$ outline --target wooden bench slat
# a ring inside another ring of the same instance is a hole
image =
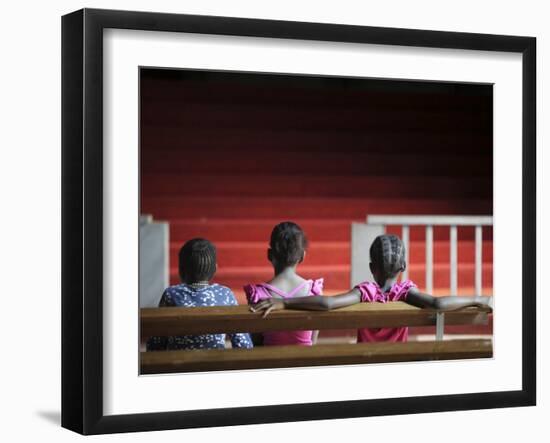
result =
[[[141,323],[140,334],[143,339],[154,335],[161,336],[215,333],[248,332],[260,332],[280,330],[351,329],[365,327],[429,326],[435,324],[435,311],[427,309],[420,309],[402,302],[392,302],[390,303],[363,303],[331,311],[282,310],[273,312],[264,320],[261,313],[251,313],[248,306],[236,306],[189,308],[168,307],[164,308],[141,308]],[[476,325],[485,325],[488,321],[489,308],[468,308],[445,313],[445,325],[471,324]]]
[[[311,366],[357,364],[436,360],[446,360],[480,358],[491,358],[493,354],[491,339],[469,339],[461,340],[396,343],[370,343],[306,346],[281,346],[259,347],[251,349],[205,350],[141,352],[141,374],[147,374],[248,369],[298,367]]]

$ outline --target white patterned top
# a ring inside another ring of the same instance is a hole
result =
[[[159,303],[159,307],[173,306],[184,307],[229,306],[238,304],[233,292],[227,287],[217,284],[212,284],[204,287],[196,288],[186,284],[179,284],[167,288],[164,292]],[[151,337],[147,342],[147,351],[164,350],[195,349],[221,349],[225,348],[225,334],[205,334],[203,335],[195,335],[164,337]],[[235,333],[229,335],[233,348],[252,348],[253,346],[251,339],[248,333]]]

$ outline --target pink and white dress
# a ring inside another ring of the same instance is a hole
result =
[[[264,300],[273,298],[272,293],[276,294],[283,298],[290,298],[301,292],[305,285],[309,285],[309,290],[307,296],[322,295],[323,285],[324,278],[313,280],[306,280],[291,291],[287,293],[267,283],[251,284],[244,286],[244,290],[249,304],[255,304]],[[293,345],[312,346],[312,330],[307,331],[272,331],[263,333],[263,344],[267,346],[272,345]]]
[[[406,280],[395,284],[386,292],[383,292],[377,283],[367,281],[359,284],[353,289],[358,289],[361,294],[361,302],[373,303],[372,302],[384,303],[396,301],[406,301],[407,295],[410,289],[417,286],[410,280]],[[407,341],[408,335],[408,327],[404,327],[386,328],[368,328],[358,329],[357,342],[403,342]]]

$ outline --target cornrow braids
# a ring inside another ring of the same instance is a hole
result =
[[[200,238],[196,238],[186,242],[179,251],[179,272],[181,280],[187,283],[196,283],[211,280],[216,271],[216,248],[210,241]]]
[[[296,265],[302,261],[308,245],[308,241],[303,230],[295,223],[287,221],[275,226],[272,232],[270,240],[270,247],[274,258],[278,266],[285,267]]]
[[[399,237],[395,235],[381,235],[376,237],[370,248],[370,259],[374,266],[382,272],[384,278],[392,278],[400,272],[405,270],[406,265],[405,260],[405,248],[403,243]]]

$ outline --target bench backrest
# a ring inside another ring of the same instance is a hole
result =
[[[234,306],[190,308],[141,308],[141,325],[140,332],[142,339],[152,336],[166,336],[211,333],[254,332],[282,330],[352,329],[366,327],[428,326],[436,324],[436,311],[417,308],[402,302],[391,302],[389,303],[362,303],[332,311],[310,311],[286,310],[271,312],[267,318],[262,318],[262,313],[251,313],[248,306]],[[445,313],[445,325],[474,325],[487,324],[490,308],[468,308]]]

